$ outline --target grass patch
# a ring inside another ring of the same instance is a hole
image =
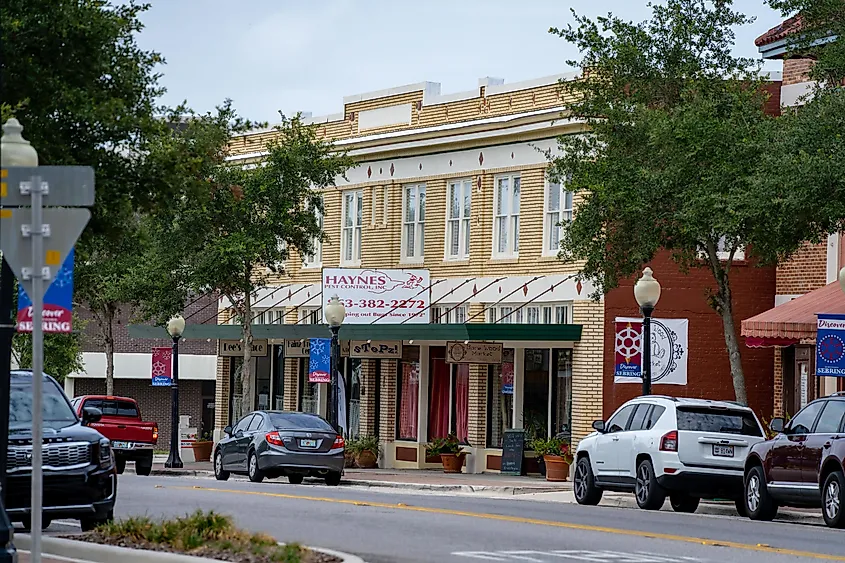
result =
[[[191,514],[179,518],[163,520],[153,520],[147,517],[132,517],[100,526],[85,539],[99,543],[135,548],[177,552],[226,561],[261,563],[301,563],[337,561],[303,548],[297,544],[279,545],[273,537],[265,534],[254,534],[235,527],[231,517],[211,511],[207,512],[199,510]]]

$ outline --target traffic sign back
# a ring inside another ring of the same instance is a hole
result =
[[[41,178],[42,183],[46,182],[49,187],[49,192],[44,198],[43,203],[45,207],[59,206],[78,207],[89,207],[94,205],[95,183],[94,168],[87,166],[40,166],[36,167],[11,167],[2,169],[0,173],[0,204],[4,207],[28,207],[32,204],[30,195],[21,195],[20,186],[21,182],[30,182],[33,176],[37,176]]]

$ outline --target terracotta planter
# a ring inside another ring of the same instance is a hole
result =
[[[345,453],[344,451],[344,467],[347,468],[354,468],[355,466],[355,456],[350,452],[346,451]]]
[[[192,444],[192,447],[195,461],[200,462],[206,462],[210,461],[211,455],[213,448],[213,441],[197,441]]]
[[[358,467],[364,469],[371,469],[377,467],[377,456],[372,452],[368,450],[363,450],[357,455],[355,460]]]
[[[458,454],[440,454],[442,464],[446,473],[460,473],[466,457],[466,453],[460,453]]]
[[[553,456],[547,455],[543,457],[546,469],[546,481],[568,481],[570,464],[560,456]]]

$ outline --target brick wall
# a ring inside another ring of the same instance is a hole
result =
[[[773,398],[773,416],[781,417],[784,416],[784,391],[783,368],[783,353],[780,347],[773,348],[774,358],[774,375]]]
[[[230,381],[229,377],[231,360],[227,357],[218,357],[217,361],[215,399],[216,406],[215,413],[215,428],[221,430],[227,426],[230,422],[229,417],[229,405]]]
[[[653,385],[653,394],[727,400],[735,399],[721,317],[709,307],[706,300],[707,290],[715,286],[715,281],[709,271],[704,269],[693,269],[686,275],[681,273],[665,252],[649,264],[662,287],[662,294],[654,314],[656,318],[689,318],[688,384],[684,386],[672,385]],[[640,315],[633,293],[633,281],[628,280],[605,296],[604,413],[606,418],[622,403],[641,394],[641,386],[636,384],[614,384],[614,318],[619,317],[636,317]],[[734,319],[738,334],[741,321],[771,308],[774,300],[775,286],[775,272],[773,267],[760,268],[739,261],[732,268],[730,274],[733,295]],[[744,345],[744,338],[738,337],[750,406],[765,417],[771,416],[773,401],[773,352],[771,348],[749,348]]]
[[[468,412],[468,442],[475,447],[486,447],[487,424],[487,397],[488,369],[486,365],[471,364],[469,369]]]
[[[602,397],[603,393],[602,366],[603,349],[608,345],[604,340],[604,303],[591,301],[574,301],[573,306],[573,323],[582,325],[581,340],[575,344],[573,353],[572,384],[572,445],[577,445],[578,441],[592,431],[591,426],[593,421],[602,418]]]
[[[814,63],[812,59],[791,58],[784,60],[783,66],[783,84],[787,85],[804,82],[809,79],[809,73]]]
[[[158,449],[167,449],[169,445],[171,422],[171,389],[167,387],[152,387],[148,380],[122,379],[115,379],[115,395],[134,398],[138,402],[143,420],[157,423],[159,430]],[[201,381],[193,380],[179,381],[179,409],[180,415],[190,415],[192,426],[200,427],[202,418],[202,396]],[[74,383],[74,396],[91,395],[102,395],[106,392],[105,379],[83,378],[75,378]]]
[[[379,437],[381,442],[394,442],[396,433],[397,385],[398,360],[381,360],[380,403]]]
[[[827,285],[826,271],[827,257],[827,248],[825,243],[808,243],[804,244],[798,252],[788,261],[780,264],[777,269],[777,279],[776,294],[781,295],[800,295]]]
[[[361,393],[360,404],[361,408],[360,419],[360,426],[359,430],[362,436],[366,436],[375,435],[376,425],[376,418],[379,412],[379,407],[376,403],[376,388],[379,375],[377,371],[378,360],[372,359],[363,359],[361,363]]]

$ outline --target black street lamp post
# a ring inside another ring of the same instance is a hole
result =
[[[661,294],[661,287],[659,283],[653,276],[652,268],[646,267],[643,272],[643,276],[637,281],[634,287],[634,294],[643,315],[643,343],[642,366],[642,395],[651,395],[651,317]]]
[[[172,395],[171,414],[171,427],[170,448],[169,455],[165,463],[165,468],[182,468],[183,466],[179,451],[179,403],[178,380],[179,357],[178,354],[179,342],[185,329],[185,319],[179,315],[175,315],[167,324],[167,330],[172,339],[172,370],[171,391]]]
[[[328,421],[338,433],[340,433],[339,408],[338,401],[339,397],[338,388],[338,377],[340,362],[339,330],[345,317],[345,307],[335,294],[329,301],[324,312],[326,320],[329,325],[332,335],[331,339],[330,376],[330,403],[328,409]]]

